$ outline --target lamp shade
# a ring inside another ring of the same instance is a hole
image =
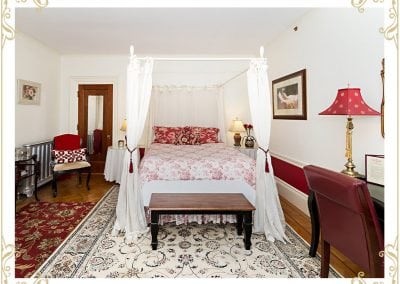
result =
[[[120,130],[125,132],[127,127],[127,121],[128,120],[124,119],[121,127]]]
[[[330,107],[318,114],[321,115],[380,115],[379,111],[376,111],[367,105],[362,98],[361,93],[359,88],[347,88],[345,89],[339,89],[336,99]]]
[[[234,132],[236,133],[241,132],[245,132],[245,128],[244,128],[242,120],[240,120],[236,118],[237,119],[234,119],[232,123],[230,128],[229,129],[230,132]]]

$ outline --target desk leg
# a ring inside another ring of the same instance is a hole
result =
[[[318,210],[315,198],[315,193],[311,190],[308,197],[308,207],[310,215],[312,229],[311,242],[310,247],[309,254],[311,257],[315,257],[317,250],[319,241],[320,229]]]
[[[244,215],[244,225],[243,223],[244,231],[244,238],[245,248],[246,250],[250,250],[251,246],[252,225],[252,211],[248,212],[245,212]]]
[[[236,227],[237,225],[237,233],[238,235],[242,235],[243,229],[243,213],[238,213],[237,215],[236,213],[237,222]]]
[[[151,241],[152,250],[157,250],[158,240],[157,242],[158,228],[159,215],[157,211],[151,211],[151,231],[152,243]]]

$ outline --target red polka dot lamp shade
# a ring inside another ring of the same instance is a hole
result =
[[[347,88],[345,89],[339,89],[337,96],[335,100],[331,106],[318,115],[380,115],[379,111],[376,111],[367,105],[363,99],[359,88]]]

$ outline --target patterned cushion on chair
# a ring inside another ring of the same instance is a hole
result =
[[[55,163],[58,164],[69,163],[73,163],[79,161],[86,161],[86,148],[80,148],[82,149],[70,150],[54,150],[52,151],[55,158]]]

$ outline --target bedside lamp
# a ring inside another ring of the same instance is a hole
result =
[[[128,120],[124,119],[122,125],[120,129],[121,131],[126,132],[127,125],[127,121]]]
[[[354,170],[355,166],[352,159],[352,132],[354,128],[352,121],[352,115],[380,115],[380,113],[374,110],[365,103],[363,99],[359,88],[349,88],[345,89],[339,89],[336,99],[330,107],[319,114],[320,115],[347,115],[346,134],[346,142],[345,157],[347,158],[347,162],[345,165],[346,169],[343,170],[342,173],[354,177],[360,176],[359,173]]]
[[[234,132],[235,133],[233,137],[234,139],[234,146],[239,147],[241,146],[241,137],[240,132],[245,132],[245,128],[244,128],[242,120],[240,120],[237,118],[235,119],[234,119],[230,128],[229,129],[230,132]]]
[[[126,132],[127,126],[127,121],[125,118],[122,123],[122,125],[120,129],[122,132]],[[123,140],[119,140],[118,143],[118,145],[121,149],[124,145],[124,141]],[[125,135],[125,143],[126,141],[126,133]]]

